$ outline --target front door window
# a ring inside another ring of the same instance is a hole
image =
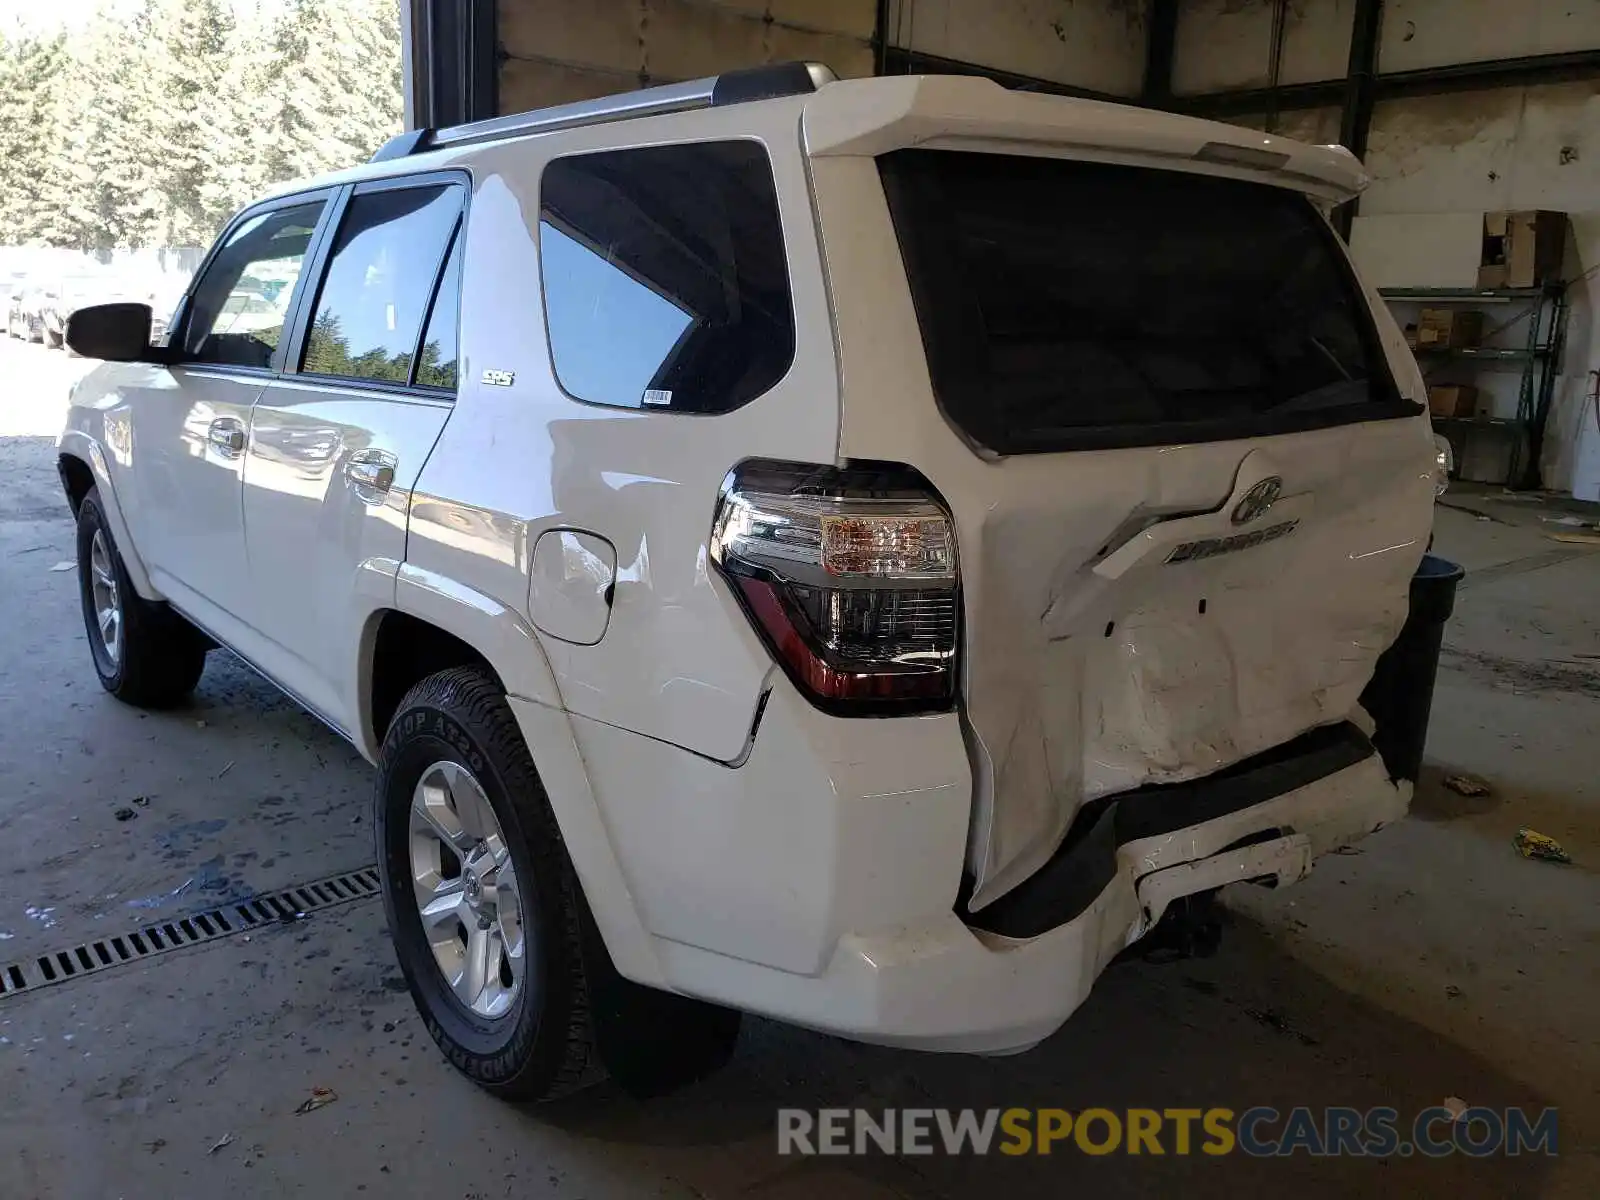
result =
[[[262,368],[269,368],[282,338],[296,283],[325,201],[320,200],[267,211],[248,218],[229,233],[194,288],[191,309],[181,349],[184,361]]]

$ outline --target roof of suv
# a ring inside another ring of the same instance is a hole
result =
[[[1082,156],[1170,166],[1252,178],[1340,202],[1355,196],[1368,182],[1361,163],[1343,146],[1316,146],[1245,128],[1123,104],[1009,90],[983,77],[948,75],[899,76],[839,81],[829,69],[812,64],[782,64],[539,110],[446,129],[407,131],[388,142],[369,163],[274,189],[277,195],[442,167],[462,159],[461,149],[575,128],[741,103],[786,103],[803,115],[806,150],[811,154],[877,155],[906,145],[973,146],[977,143],[1056,146]]]

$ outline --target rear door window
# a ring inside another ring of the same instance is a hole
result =
[[[795,333],[787,264],[771,165],[763,146],[753,141],[723,141],[611,151],[556,159],[544,171],[541,192],[540,249],[550,346],[556,376],[567,394],[590,403],[706,414],[735,410],[776,385],[794,360]]]
[[[415,369],[416,386],[454,391],[457,386],[459,300],[462,235],[458,228],[439,284],[424,332],[422,346]]]
[[[356,191],[342,219],[307,332],[300,370],[304,373],[404,385],[412,383],[419,336],[434,296],[445,255],[460,216],[463,190],[451,184]],[[450,310],[452,360],[454,310]],[[429,363],[430,375],[438,364]]]
[[[880,170],[907,269],[935,393],[947,418],[980,447],[1002,454],[1174,443],[1260,436],[1419,411],[1399,396],[1365,305],[1333,232],[1304,195],[1264,184],[1180,172],[1047,158],[905,149],[880,158]]]

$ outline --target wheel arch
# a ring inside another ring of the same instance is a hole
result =
[[[99,445],[82,431],[70,429],[63,433],[58,443],[58,474],[73,517],[77,517],[84,499],[91,488],[98,490],[100,503],[119,553],[136,592],[144,599],[158,601],[165,599],[151,582],[147,569],[131,535],[103,453]]]
[[[361,736],[372,745],[374,761],[396,706],[410,686],[425,675],[454,665],[479,665],[490,671],[508,696],[524,698],[561,709],[559,689],[539,639],[523,615],[480,590],[448,576],[404,562],[395,570],[392,605],[376,607],[366,615],[360,640],[358,676]],[[415,662],[409,670],[396,666],[397,651],[403,664],[408,654]]]
[[[383,742],[391,720],[408,691],[426,677],[455,667],[469,666],[484,670],[503,691],[506,684],[487,657],[474,646],[442,627],[396,608],[376,610],[369,618],[363,639],[361,738],[376,750]]]
[[[490,672],[504,690],[545,792],[596,926],[618,973],[635,982],[665,987],[663,972],[617,857],[542,644],[525,618],[480,591],[406,563],[397,576],[394,608],[372,613],[362,639],[361,737],[372,741],[368,756],[377,762],[388,720],[408,689],[423,675],[404,681],[430,659],[415,658],[402,670],[391,654],[420,643],[440,664],[435,670],[458,665],[479,665]],[[444,662],[445,651],[454,651],[458,661]]]

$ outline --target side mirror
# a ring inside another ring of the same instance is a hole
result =
[[[69,316],[65,331],[65,340],[72,350],[85,357],[112,361],[133,362],[153,360],[151,343],[152,311],[150,305],[139,303],[109,303],[79,308]]]

